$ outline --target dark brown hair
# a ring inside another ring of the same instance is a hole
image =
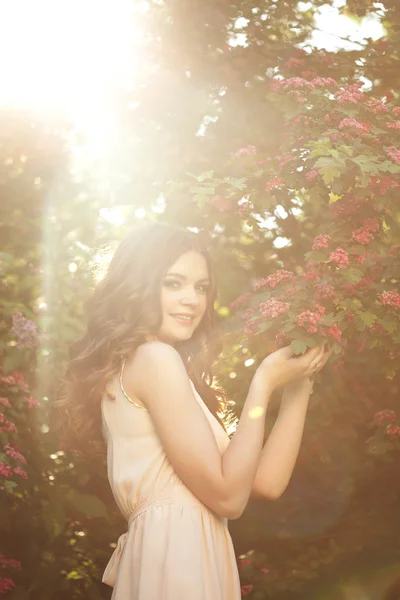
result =
[[[132,230],[116,249],[105,276],[95,287],[85,306],[86,332],[69,347],[69,360],[63,383],[63,394],[55,404],[57,413],[56,421],[64,446],[70,449],[92,454],[103,453],[104,441],[102,437],[100,401],[108,382],[119,372],[123,358],[129,357],[139,345],[155,337],[162,323],[161,300],[161,287],[164,276],[181,255],[192,250],[199,252],[205,257],[208,267],[210,283],[206,313],[191,339],[176,346],[183,360],[189,375],[199,393],[210,410],[224,427],[220,416],[226,409],[226,402],[222,390],[213,384],[212,365],[222,349],[221,337],[214,305],[216,294],[215,274],[209,253],[198,235],[184,228],[160,223],[153,223]]]

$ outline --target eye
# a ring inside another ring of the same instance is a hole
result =
[[[209,289],[209,286],[207,285],[201,285],[201,283],[198,287],[202,293],[208,293]]]
[[[177,286],[179,286],[180,282],[176,280],[165,280],[163,284],[164,284],[164,286],[169,288],[176,289]]]

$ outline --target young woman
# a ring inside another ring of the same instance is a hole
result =
[[[241,600],[240,584],[232,541],[227,526],[228,519],[237,519],[242,514],[251,495],[278,498],[287,486],[298,453],[308,401],[312,386],[309,377],[324,365],[328,357],[323,347],[314,348],[300,358],[293,358],[290,348],[284,348],[269,355],[259,366],[252,380],[237,429],[230,440],[218,413],[223,407],[223,395],[213,385],[212,364],[220,349],[214,302],[216,297],[216,284],[210,256],[195,234],[185,229],[163,224],[151,224],[133,231],[117,248],[106,276],[96,288],[87,306],[87,332],[71,347],[71,358],[66,378],[68,392],[63,404],[71,443],[77,447],[97,444],[102,434],[107,442],[108,477],[117,504],[128,522],[128,532],[121,536],[104,574],[103,581],[113,587],[113,600]],[[279,386],[285,386],[279,418],[263,449],[265,414],[271,393]]]

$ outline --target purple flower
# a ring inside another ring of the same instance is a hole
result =
[[[12,316],[12,332],[17,338],[17,348],[31,347],[37,344],[38,339],[36,325],[33,321],[27,318],[20,312],[15,312]]]

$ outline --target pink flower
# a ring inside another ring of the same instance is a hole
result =
[[[360,90],[361,85],[356,84],[352,85],[346,85],[335,93],[335,98],[341,106],[347,102],[352,103],[358,103],[358,101],[364,99],[364,94]]]
[[[363,226],[368,232],[372,232],[374,233],[379,231],[380,229],[380,224],[377,218],[373,217],[375,218],[369,218],[363,221]]]
[[[4,578],[0,577],[0,595],[4,594],[9,591],[11,591],[15,586],[15,585],[14,581],[10,578]]]
[[[246,584],[248,585],[242,585],[241,588],[241,592],[244,597],[248,595],[252,591],[253,587],[251,584]]]
[[[336,294],[334,289],[332,285],[326,282],[322,282],[320,283],[315,285],[316,294],[315,295],[316,300],[322,299],[326,299],[335,297]]]
[[[253,297],[253,294],[250,292],[241,295],[235,300],[230,304],[230,308],[235,309],[246,303],[249,299]]]
[[[370,129],[371,125],[368,123],[362,123],[353,118],[346,118],[339,122],[339,129],[341,129],[345,127],[353,127],[359,131],[363,133],[368,133]]]
[[[400,150],[393,146],[386,148],[386,151],[391,160],[397,164],[400,164]]]
[[[397,417],[396,413],[392,410],[387,409],[383,409],[375,414],[374,417],[374,421],[379,425],[381,425],[384,421],[388,421],[392,423],[396,421]]]
[[[359,229],[352,232],[352,238],[359,243],[363,245],[367,245],[371,241],[372,237],[371,233],[368,231],[362,228]]]
[[[306,179],[309,181],[313,181],[318,175],[319,174],[318,169],[314,168],[313,168],[305,174]]]
[[[271,191],[272,189],[276,187],[280,188],[284,186],[284,182],[283,182],[282,178],[276,177],[274,177],[266,183],[265,190],[267,192]]]
[[[252,563],[253,562],[249,559],[243,559],[242,561],[241,559],[240,566],[241,568],[245,568],[251,565]]]
[[[253,145],[249,145],[249,146],[239,149],[234,155],[235,158],[240,158],[253,155],[256,154],[256,147]]]
[[[267,574],[271,571],[270,570],[266,568],[262,568],[261,571],[262,573],[266,575]]]
[[[362,264],[364,263],[367,256],[367,253],[363,253],[365,254],[359,255],[355,258],[356,263],[358,264]]]
[[[365,104],[374,114],[378,112],[388,112],[388,110],[387,106],[382,100],[376,99],[374,98],[367,101]]]
[[[258,329],[258,326],[261,320],[262,319],[253,319],[246,322],[244,328],[244,334],[247,336],[251,336],[257,333]]]
[[[389,435],[400,435],[400,426],[398,426],[388,425],[386,429],[386,433]]]
[[[12,333],[16,336],[17,340],[16,347],[21,349],[27,347],[32,347],[36,345],[38,341],[38,337],[37,333],[36,324],[32,321],[24,316],[21,312],[14,312],[12,316]]]
[[[318,330],[318,326],[322,320],[322,315],[317,312],[307,310],[298,315],[297,320],[297,324],[301,327],[305,328],[307,332],[312,333],[316,333]]]
[[[326,328],[327,334],[332,337],[339,341],[340,340],[342,336],[342,332],[341,331],[336,323],[333,324],[333,325]]]
[[[24,456],[10,445],[9,444],[4,447],[4,449],[5,453],[12,458],[24,464],[28,463],[27,462]]]
[[[386,125],[389,128],[396,129],[400,129],[400,121],[396,121],[394,122],[387,122]]]
[[[383,176],[379,178],[376,176],[371,176],[371,185],[379,185],[379,190],[382,195],[386,194],[389,189],[395,189],[400,187],[400,182],[394,178],[389,176]]]
[[[26,403],[27,403],[29,408],[32,408],[36,406],[39,406],[39,402],[35,397],[31,396],[26,396],[24,399]]]
[[[400,309],[400,295],[395,292],[391,291],[386,291],[388,292],[383,292],[380,296],[380,300],[382,304],[387,306],[391,306],[397,309]]]
[[[26,480],[27,478],[28,480],[28,475],[26,471],[25,471],[19,467],[15,467],[13,470],[15,474],[19,475],[21,477]]]
[[[6,558],[3,554],[0,554],[0,566],[4,568],[10,568],[18,570],[21,570],[21,562],[13,559],[10,559]]]
[[[279,270],[274,273],[263,279],[255,283],[253,287],[254,291],[257,291],[266,286],[271,288],[275,288],[280,282],[285,281],[295,281],[295,276],[293,272],[285,270]]]
[[[260,304],[259,308],[262,316],[265,321],[271,318],[274,318],[285,312],[289,309],[289,303],[285,303],[278,300],[273,298],[261,303]]]
[[[2,462],[0,462],[0,476],[2,476],[6,478],[9,478],[12,474],[13,471],[11,466],[6,464]]]
[[[392,113],[396,116],[400,116],[400,106],[399,106],[392,108]]]
[[[0,397],[0,405],[1,405],[7,408],[11,408],[9,407],[11,406],[9,401],[8,398],[2,397]]]
[[[289,78],[280,82],[281,86],[283,90],[303,88],[306,87],[311,87],[311,83],[308,81],[302,78],[298,77],[292,77],[294,78]]]
[[[325,248],[328,248],[329,242],[331,238],[328,234],[321,234],[315,237],[312,248],[312,250],[317,250]]]
[[[3,418],[2,419],[0,418],[0,431],[3,431],[11,433],[17,433],[17,429],[14,423]],[[0,415],[1,418],[2,415]]]
[[[336,262],[339,269],[340,268],[344,268],[349,265],[349,257],[347,253],[344,249],[340,248],[337,248],[337,250],[331,253],[329,257],[329,261]]]
[[[333,78],[317,77],[311,81],[311,85],[313,88],[320,87],[326,87],[333,86],[337,87],[337,83]]]
[[[277,157],[279,166],[282,167],[291,162],[295,160],[296,160],[296,155],[290,152],[287,152]]]

